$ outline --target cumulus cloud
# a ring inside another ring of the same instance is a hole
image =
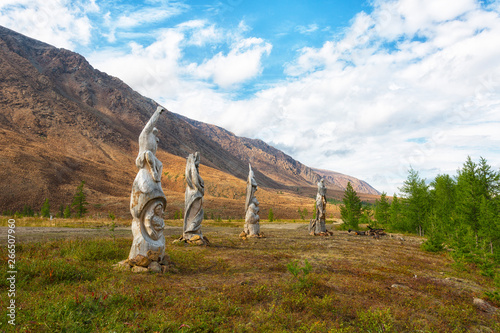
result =
[[[155,42],[147,46],[144,46],[134,42],[129,43],[128,48],[118,51],[113,49],[105,51],[95,52],[89,56],[89,61],[98,68],[123,80],[143,95],[153,98],[160,96],[167,98],[178,95],[183,86],[180,79],[181,71],[178,65],[182,55],[181,43],[184,39],[184,35],[174,29],[165,29],[160,33]]]
[[[185,98],[183,91],[189,91],[190,100],[210,98],[210,105],[216,105],[213,100],[224,99],[227,95],[223,93],[219,95],[212,90],[214,84],[223,88],[232,88],[259,75],[262,69],[262,58],[270,53],[272,45],[262,39],[253,37],[241,38],[247,27],[241,22],[239,28],[232,32],[228,32],[204,20],[190,20],[156,33],[155,41],[148,45],[141,45],[135,42],[129,43],[128,47],[119,51],[113,49],[106,51],[99,50],[90,55],[89,59],[96,67],[122,79],[141,93],[155,99],[172,103],[179,99]],[[200,63],[186,61],[184,51],[188,47],[202,47],[209,44],[223,48],[227,45],[228,49],[227,53],[221,51],[211,57],[203,59]],[[191,109],[197,103],[190,103],[186,108]],[[193,99],[193,92],[197,97]]]
[[[0,25],[8,27],[16,31],[59,47],[73,49],[77,44],[86,45],[90,42],[92,26],[90,21],[86,15],[87,12],[91,12],[99,10],[94,0],[73,2],[66,0],[5,0],[0,3]]]
[[[236,84],[238,84],[255,77],[262,71],[261,60],[264,55],[268,55],[271,51],[272,47],[270,43],[265,42],[259,38],[248,38],[239,41],[233,45],[228,54],[219,53],[201,64],[190,66],[190,69],[194,75],[204,79],[211,79],[214,83],[223,88],[228,88]]]
[[[284,79],[258,86],[254,95],[238,99],[238,88],[259,78],[274,46],[261,36],[252,35],[251,25],[243,21],[230,31],[207,19],[188,20],[168,28],[149,32],[137,29],[148,22],[166,20],[188,8],[177,5],[159,13],[144,9],[137,14],[131,9],[115,16],[92,0],[84,2],[103,15],[109,40],[123,40],[136,34],[148,34],[148,42],[125,42],[126,47],[98,50],[87,57],[94,66],[120,78],[143,94],[157,100],[169,109],[195,119],[224,127],[238,135],[261,139],[279,148],[309,166],[342,172],[365,180],[381,191],[396,193],[406,177],[410,165],[421,172],[423,177],[432,178],[439,172],[453,174],[469,155],[477,159],[481,154],[496,168],[500,167],[500,158],[497,153],[500,140],[497,128],[500,118],[500,7],[497,3],[486,5],[473,0],[375,0],[369,13],[359,12],[345,29],[318,47],[304,47],[284,65]],[[89,42],[92,30],[82,5],[73,5],[68,1],[4,0],[0,6],[0,23],[44,41],[65,47]],[[306,34],[319,28],[315,25],[297,27],[296,33]],[[199,50],[199,57],[186,55],[188,48],[192,54]],[[51,13],[50,20],[42,17],[44,12]]]
[[[468,155],[487,157],[500,142],[495,129],[499,121],[500,53],[500,22],[498,8],[483,8],[473,1],[404,1],[377,2],[372,13],[361,13],[356,16],[340,38],[328,41],[320,48],[303,48],[295,60],[284,68],[290,79],[258,92],[249,100],[227,102],[218,116],[209,118],[195,111],[191,114],[201,120],[220,124],[241,135],[260,138],[286,151],[305,164],[355,175],[392,194],[398,191],[410,166],[421,170],[424,177],[434,177],[438,171],[453,174]],[[500,161],[495,153],[492,164],[500,167]],[[246,119],[245,124],[237,121],[242,118]]]

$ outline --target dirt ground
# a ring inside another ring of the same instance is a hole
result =
[[[21,226],[15,228],[16,243],[20,244],[28,242],[42,242],[60,239],[79,239],[101,237],[117,237],[128,237],[132,240],[132,235],[130,227],[116,227],[113,232],[107,227],[80,228],[66,227],[27,227]],[[225,234],[237,237],[243,229],[243,221],[240,228],[237,224],[231,227],[202,226],[202,232],[208,237],[212,234],[220,235]],[[261,224],[261,228],[264,233],[273,230],[281,230],[285,229],[289,230],[304,229],[304,233],[307,233],[307,228],[308,224],[304,223],[274,223],[270,224]],[[170,226],[166,225],[164,232],[166,238],[170,238],[182,235],[182,227]],[[7,237],[8,227],[0,227],[0,244],[4,245],[7,244]]]

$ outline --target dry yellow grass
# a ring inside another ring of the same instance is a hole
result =
[[[164,275],[140,274],[111,270],[113,264],[126,257],[132,241],[130,230],[120,229],[116,239],[111,238],[109,230],[99,230],[85,239],[49,241],[60,235],[48,233],[23,241],[16,255],[19,260],[18,305],[18,324],[27,331],[111,331],[164,332],[175,331],[200,332],[499,332],[500,312],[487,313],[473,306],[473,297],[485,298],[485,292],[494,290],[494,281],[477,273],[473,267],[457,267],[447,253],[429,254],[420,249],[421,238],[401,235],[385,236],[379,239],[359,236],[335,230],[332,237],[315,237],[307,234],[307,223],[262,223],[262,229],[268,238],[242,240],[238,237],[242,222],[210,222],[203,226],[203,233],[212,241],[209,247],[182,246],[171,244],[182,230],[179,222],[168,221],[166,250],[178,270]],[[312,266],[307,274],[299,273],[296,278],[289,267],[294,261],[300,269],[306,266],[306,260]],[[6,250],[1,246],[0,257],[5,262]],[[75,230],[66,228],[68,237]]]

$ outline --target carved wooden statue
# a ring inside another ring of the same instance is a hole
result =
[[[244,230],[241,236],[244,237],[261,237],[259,221],[260,219],[258,214],[259,210],[259,203],[255,195],[256,190],[257,192],[257,185],[254,174],[252,170],[251,165],[249,165],[249,173],[247,181],[247,186],[245,208],[246,211],[245,216],[245,221]]]
[[[158,144],[157,130],[155,125],[160,115],[165,109],[159,106],[148,122],[145,126],[139,137],[139,153],[136,160],[136,165],[139,170],[133,183],[132,188],[130,204],[130,210],[133,218],[132,223],[133,242],[128,258],[131,263],[135,264],[144,258],[150,258],[149,263],[151,260],[161,262],[165,254],[165,238],[163,232],[164,227],[163,214],[166,204],[166,198],[161,186],[162,164],[156,156]]]
[[[186,183],[187,183],[185,194],[185,209],[183,231],[183,238],[190,241],[193,237],[198,236],[197,239],[203,239],[204,238],[201,231],[201,226],[204,216],[203,204],[204,188],[204,182],[199,173],[200,155],[198,151],[194,154],[190,154],[187,159],[185,174]]]
[[[326,187],[324,184],[324,179],[322,178],[318,183],[318,189],[316,199],[316,219],[311,220],[309,226],[309,230],[310,234],[315,235],[331,235],[331,232],[328,232],[326,228],[326,202],[327,204],[326,197]]]

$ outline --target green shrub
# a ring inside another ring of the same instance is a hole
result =
[[[436,234],[432,234],[421,246],[422,250],[429,252],[440,252],[444,250],[443,242],[443,238]]]
[[[360,312],[358,314],[358,325],[362,332],[370,333],[387,332],[396,332],[394,328],[394,318],[391,313],[389,309],[377,309],[373,310],[369,309],[371,310]]]
[[[289,272],[293,275],[296,280],[294,286],[300,289],[304,289],[309,287],[313,284],[311,283],[309,275],[312,269],[312,267],[306,258],[303,267],[299,267],[298,261],[295,260],[290,262],[286,265]]]

